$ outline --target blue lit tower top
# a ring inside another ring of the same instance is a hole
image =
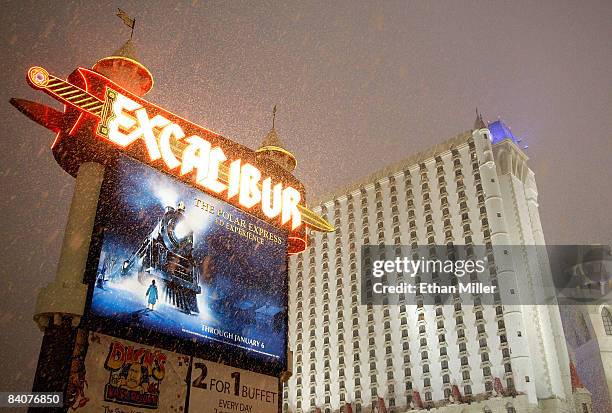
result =
[[[500,142],[505,139],[509,139],[513,141],[517,146],[520,142],[520,139],[516,138],[506,124],[502,120],[498,120],[488,124],[488,128],[491,134],[491,138],[492,144],[496,144]]]

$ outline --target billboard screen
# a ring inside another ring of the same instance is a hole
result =
[[[221,355],[237,355],[242,359],[284,367],[286,362],[287,320],[287,232],[254,217],[208,194],[130,158],[121,155],[114,170],[107,172],[99,202],[97,222],[99,235],[97,263],[91,269],[92,294],[88,316],[91,323],[109,334],[141,340],[143,334],[159,334],[179,343],[213,347]]]

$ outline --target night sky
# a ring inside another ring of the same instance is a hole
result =
[[[78,66],[89,67],[121,46],[131,31],[115,15],[118,6],[136,19],[135,40],[140,59],[154,75],[156,85],[146,99],[254,149],[271,127],[271,108],[278,104],[277,131],[298,159],[297,176],[303,180],[311,197],[321,195],[473,127],[476,106],[489,122],[501,117],[528,146],[529,165],[536,173],[542,222],[548,243],[610,243],[611,238],[612,68],[612,1],[604,1],[476,2],[469,1],[333,2],[166,2],[80,2],[4,1],[1,14],[0,105],[1,121],[0,184],[3,242],[0,247],[0,366],[0,391],[24,391],[30,389],[41,336],[32,319],[36,290],[53,280],[75,180],[58,167],[49,149],[54,134],[21,115],[8,102],[10,97],[21,97],[60,107],[50,98],[29,88],[24,78],[31,65],[41,65],[57,76],[65,76]]]

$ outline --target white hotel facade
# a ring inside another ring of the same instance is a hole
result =
[[[335,226],[336,233],[312,233],[306,251],[290,258],[289,347],[293,354],[292,374],[284,388],[283,411],[296,413],[319,412],[408,412],[429,409],[434,412],[591,412],[590,397],[584,389],[572,390],[569,359],[558,307],[543,305],[505,306],[498,297],[494,305],[481,305],[474,301],[440,305],[360,305],[360,246],[366,244],[411,245],[514,245],[545,245],[538,209],[538,194],[534,174],[527,165],[527,157],[510,131],[500,120],[486,126],[479,115],[474,129],[380,171],[321,202],[314,210]],[[488,274],[501,290],[512,291],[533,303],[551,277],[547,259],[525,248],[520,256],[497,254],[489,260]]]

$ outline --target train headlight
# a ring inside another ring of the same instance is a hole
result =
[[[188,224],[186,219],[183,219],[177,223],[174,227],[173,235],[177,240],[182,239],[183,239],[193,233],[193,232]]]
[[[166,232],[169,240],[172,245],[167,245],[177,252],[187,252],[191,250],[193,246],[193,231],[182,214],[177,214],[168,221]]]

